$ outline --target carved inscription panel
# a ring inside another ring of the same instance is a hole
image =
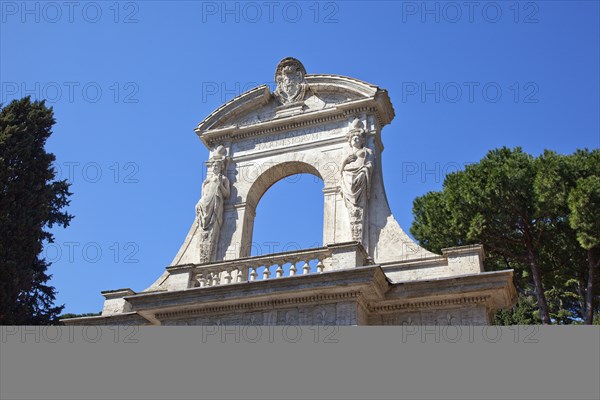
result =
[[[238,156],[258,152],[283,148],[287,148],[307,143],[320,141],[329,138],[343,135],[344,133],[342,124],[335,124],[337,125],[317,126],[277,133],[272,135],[246,139],[232,143],[232,152],[234,156]]]

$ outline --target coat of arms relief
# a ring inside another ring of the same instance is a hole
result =
[[[273,94],[279,103],[284,107],[296,105],[304,100],[308,90],[308,85],[305,79],[306,71],[303,65],[295,58],[289,57],[281,61],[277,68],[274,79],[277,84],[277,87]]]

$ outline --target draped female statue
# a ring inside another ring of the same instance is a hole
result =
[[[346,157],[342,164],[341,170],[342,180],[342,193],[346,206],[350,213],[350,218],[353,240],[362,241],[362,236],[364,219],[363,217],[364,213],[370,193],[372,172],[374,167],[372,150],[365,146],[365,140],[366,132],[361,121],[357,118],[352,123],[347,136],[351,149],[351,153]]]
[[[347,206],[364,206],[369,196],[373,166],[373,154],[371,149],[364,147],[365,143],[365,131],[360,120],[355,119],[350,130],[347,135],[352,151],[342,163],[342,179],[343,195],[346,202]]]
[[[223,174],[224,166],[224,162],[220,160],[212,161],[212,175],[206,178],[202,186],[202,196],[196,207],[200,226],[203,230],[207,230],[213,226],[215,221],[219,227],[222,225],[223,206],[224,200],[229,197],[230,191],[230,183],[227,177]]]
[[[224,200],[228,198],[230,194],[230,181],[224,173],[226,168],[226,149],[222,146],[218,146],[209,162],[211,167],[211,173],[204,181],[202,187],[202,196],[196,206],[196,211],[199,225],[202,230],[200,237],[201,241],[200,246],[200,256],[201,262],[209,262],[216,249],[215,249],[223,219]]]

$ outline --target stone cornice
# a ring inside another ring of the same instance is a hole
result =
[[[345,89],[350,90],[365,97],[373,96],[377,91],[381,89],[376,86],[355,78],[334,74],[307,74],[306,77],[307,82],[310,86],[311,90],[318,92],[325,90],[329,90],[332,88],[344,87]]]
[[[125,296],[131,295],[135,295],[137,293],[136,292],[129,288],[122,288],[124,289],[119,289],[102,291],[101,294],[107,299],[121,298]]]
[[[353,269],[333,271],[323,273],[212,287],[166,292],[141,293],[123,298],[132,305],[134,311],[129,313],[65,320],[66,325],[159,324],[165,320],[232,314],[283,309],[297,306],[308,307],[329,303],[352,302],[370,314],[379,315],[425,310],[439,310],[449,308],[462,308],[478,305],[485,306],[488,312],[498,308],[505,308],[513,305],[517,297],[511,283],[512,271],[491,272],[447,278],[391,284],[387,280],[381,268],[376,265]]]
[[[271,94],[268,85],[262,85],[249,90],[227,102],[222,105],[210,114],[201,122],[198,125],[195,129],[197,132],[210,129],[211,126],[226,115],[237,109],[249,104],[253,105],[257,103],[260,104],[265,104],[271,99]]]
[[[465,256],[469,255],[476,254],[483,260],[485,256],[484,249],[481,244],[471,245],[461,246],[446,248],[441,249],[443,256],[447,258],[450,257]]]
[[[260,301],[255,301],[225,305],[210,305],[179,311],[162,312],[156,313],[155,316],[158,320],[176,318],[191,317],[198,316],[202,314],[216,314],[232,312],[246,312],[254,310],[258,310],[273,309],[309,303],[320,303],[335,302],[354,299],[360,296],[360,291],[354,291],[350,292],[346,292],[326,294],[320,294],[297,297],[277,299],[272,299]]]
[[[68,326],[104,325],[151,325],[151,322],[136,312],[128,312],[126,313],[84,317],[63,319],[59,320]]]
[[[435,255],[428,257],[422,257],[418,259],[414,259],[396,261],[392,261],[380,264],[384,270],[407,270],[412,269],[427,268],[433,266],[447,265],[447,258],[439,255]]]
[[[339,104],[334,107],[316,111],[308,112],[302,114],[274,119],[259,123],[241,126],[232,126],[203,132],[196,129],[196,132],[205,145],[209,148],[214,147],[217,143],[235,141],[279,133],[281,132],[310,127],[338,121],[348,119],[359,113],[375,113],[380,123],[381,118],[374,98],[362,99],[346,103]]]
[[[271,119],[266,121],[253,124],[240,126],[235,125],[213,128],[229,117],[242,114],[265,105],[272,99],[272,95],[267,85],[263,85],[250,90],[222,105],[208,116],[194,129],[202,141],[208,148],[212,148],[216,143],[233,141],[253,137],[277,133],[281,131],[290,130],[340,120],[361,113],[374,113],[380,128],[391,122],[395,114],[387,91],[357,79],[338,75],[319,74],[305,76],[311,91],[316,93],[325,92],[348,92],[355,99],[340,103],[324,109],[313,111],[308,111],[294,115]]]
[[[383,305],[371,307],[369,311],[380,313],[399,311],[405,311],[411,309],[421,309],[445,307],[472,304],[485,304],[490,300],[491,296],[489,295],[482,295],[480,296],[476,296],[457,298],[452,298],[435,300],[421,301],[407,302]]]
[[[337,295],[341,293],[360,292],[369,299],[381,298],[390,287],[380,266],[370,266],[325,272],[318,274],[301,275],[248,282],[236,283],[200,288],[192,288],[184,290],[149,293],[141,293],[123,298],[132,304],[133,309],[141,313],[148,318],[145,314],[171,312],[177,309],[195,309],[200,307],[221,305],[226,306],[251,302],[256,302],[326,295]],[[181,269],[190,268],[186,266]]]
[[[516,300],[516,292],[512,282],[513,276],[513,270],[487,272],[434,279],[409,281],[393,284],[390,290],[386,295],[385,304],[436,301],[444,301],[450,298],[474,297],[489,296],[485,304],[491,309],[511,307]]]

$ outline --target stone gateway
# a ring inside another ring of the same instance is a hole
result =
[[[221,106],[202,121],[195,130],[203,144],[209,149],[208,175],[202,186],[202,195],[196,207],[196,218],[175,258],[153,285],[139,293],[126,289],[104,291],[105,302],[101,316],[62,320],[68,325],[241,325],[457,325],[488,325],[495,310],[512,306],[517,301],[511,270],[491,272],[483,271],[483,249],[480,245],[443,249],[441,255],[431,253],[413,242],[394,219],[387,202],[382,175],[382,129],[393,120],[395,113],[386,90],[354,78],[327,74],[307,74],[303,65],[295,58],[284,58],[277,67],[275,77],[277,87],[273,94],[265,84],[248,91]],[[323,179],[323,247],[250,257],[255,211],[261,197],[277,181],[298,173],[308,173]]]

